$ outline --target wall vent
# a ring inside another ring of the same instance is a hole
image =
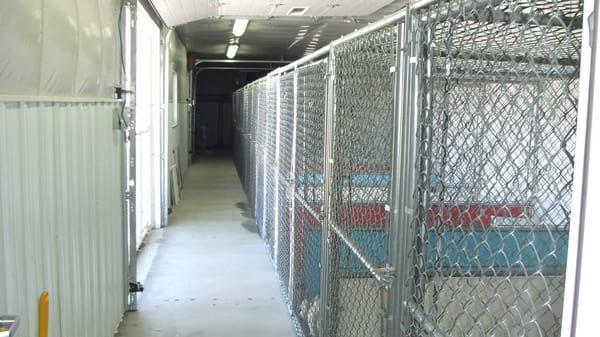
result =
[[[309,7],[293,7],[288,11],[287,15],[292,16],[302,16],[306,14],[309,9]]]

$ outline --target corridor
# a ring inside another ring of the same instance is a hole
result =
[[[600,0],[47,0],[0,1],[0,212],[0,337],[525,337],[596,337],[600,277],[597,215],[594,207],[600,200],[600,136],[600,19]]]
[[[145,292],[140,296],[138,312],[127,312],[118,337],[201,337],[240,336],[285,337],[294,335],[287,309],[283,303],[278,281],[266,253],[264,243],[253,229],[244,207],[246,200],[232,161],[229,157],[222,156],[201,160],[190,166],[186,174],[181,202],[170,216],[170,226],[160,231],[156,257],[151,266],[145,284]]]

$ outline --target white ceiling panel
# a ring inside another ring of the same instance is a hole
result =
[[[182,15],[176,22],[188,22],[181,24],[177,24],[176,31],[190,52],[203,59],[225,59],[225,52],[232,37],[233,18],[246,18],[250,19],[246,32],[239,40],[239,50],[235,59],[294,60],[323,46],[336,39],[398,10],[406,4],[407,0],[372,0],[368,1],[356,0],[337,0],[338,6],[327,6],[332,0],[220,0],[220,6],[215,6],[216,2],[204,1],[212,11],[216,11],[218,15],[210,15],[202,19],[189,22],[194,14],[189,14],[190,7],[181,7]],[[286,15],[292,7],[310,7],[305,16],[290,16]],[[172,7],[185,0],[153,0],[157,2],[162,1]],[[198,4],[201,0],[195,0]],[[166,14],[171,15],[169,10]]]
[[[342,20],[331,20],[327,19],[317,20],[310,18],[295,18],[286,20],[278,19],[250,21],[246,32],[239,40],[240,47],[237,59],[262,59],[277,60],[281,59],[292,60],[302,56],[310,44],[314,41],[315,48],[320,48],[341,35],[346,34],[364,25],[363,23],[346,22]],[[200,55],[204,58],[210,59],[217,58],[224,58],[233,24],[232,20],[218,19],[206,19],[197,22],[186,24],[177,28],[177,32],[190,52]],[[302,28],[308,32],[303,38],[299,38],[299,32]],[[318,34],[318,39],[314,37]]]
[[[191,22],[213,17],[278,17],[287,16],[291,9],[295,7],[308,7],[304,16],[309,17],[362,17],[369,16],[383,7],[399,0],[371,0],[367,1],[357,0],[333,0],[329,1],[317,0],[151,0],[159,13],[169,26],[177,26]]]
[[[329,1],[317,0],[269,0],[259,1],[237,0],[228,0],[220,2],[219,11],[219,15],[226,16],[286,16],[292,8],[297,7],[308,8],[304,16],[318,17],[325,16],[367,16],[393,1],[387,0],[372,0],[368,1],[346,0]]]
[[[167,25],[171,26],[175,26],[194,21],[204,18],[217,16],[219,7],[217,0],[150,0]]]

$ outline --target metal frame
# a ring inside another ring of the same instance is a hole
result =
[[[292,148],[290,168],[291,168],[290,177],[290,189],[291,195],[288,197],[290,198],[289,219],[290,255],[289,260],[289,285],[288,283],[289,295],[290,309],[293,313],[295,295],[294,297],[294,290],[295,258],[295,212],[295,203],[296,199],[295,194],[296,160],[295,162],[296,154],[297,121],[298,107],[297,99],[298,95],[298,78],[297,67],[294,71],[293,88],[293,125]]]
[[[124,256],[126,269],[125,273],[126,277],[125,291],[126,295],[125,305],[127,310],[132,311],[137,310],[137,294],[130,291],[130,284],[137,284],[137,259],[136,236],[136,144],[136,99],[135,95],[126,95],[124,111],[124,118],[126,122],[126,127],[124,131],[124,193],[123,199],[124,207],[124,241]],[[137,15],[137,0],[128,0],[125,4],[125,12],[123,25],[126,29],[126,34],[125,49],[128,56],[129,63],[125,68],[125,88],[131,89],[136,87],[136,75]]]
[[[583,272],[590,273],[590,263],[588,259],[587,265],[583,265],[583,258],[589,259],[588,255],[584,255],[584,236],[589,219],[585,219],[588,203],[598,197],[598,192],[588,191],[591,186],[589,173],[590,165],[590,159],[593,147],[599,144],[592,142],[592,128],[598,126],[598,121],[593,122],[594,102],[594,94],[596,86],[598,50],[599,37],[598,32],[598,12],[600,8],[600,2],[597,0],[584,2],[584,16],[587,20],[583,21],[583,37],[581,63],[581,75],[577,138],[578,149],[576,157],[570,233],[568,250],[570,253],[568,257],[564,296],[564,302],[561,337],[576,337],[578,332],[585,334],[591,333],[595,322],[586,320],[594,315],[589,309],[581,305],[579,298],[583,295],[590,301],[599,299],[595,290],[581,287],[581,276]]]
[[[164,50],[161,54],[161,73],[163,74],[162,83],[162,99],[160,111],[160,159],[161,163],[160,168],[160,174],[161,178],[160,185],[160,192],[161,200],[160,205],[161,209],[160,226],[162,228],[168,226],[169,190],[168,192],[169,170],[168,156],[169,148],[169,113],[169,90],[170,92],[169,81],[170,75],[169,70],[170,66],[169,53],[169,46],[174,29],[169,29],[165,32],[161,31],[161,46]]]
[[[280,132],[281,106],[281,74],[278,75],[279,79],[276,86],[276,116],[275,121],[276,129],[275,133],[276,137],[275,142],[275,156],[273,165],[274,171],[273,177],[274,181],[273,192],[275,201],[278,202],[279,198],[279,185],[280,176],[279,172],[280,150]],[[273,231],[274,239],[274,245],[273,249],[274,263],[276,267],[279,263],[279,245],[280,241],[279,234],[280,230],[279,219],[279,209],[278,205],[274,205]]]
[[[414,204],[412,196],[412,186],[414,186],[414,164],[416,148],[414,137],[416,130],[416,123],[414,107],[416,66],[416,62],[411,62],[415,55],[414,46],[416,45],[414,31],[411,27],[411,18],[409,17],[406,22],[398,24],[397,59],[394,71],[395,75],[394,128],[391,193],[390,217],[392,241],[390,245],[390,266],[395,278],[390,290],[388,319],[390,323],[390,327],[387,332],[387,336],[393,337],[397,331],[401,331],[401,319],[403,310],[402,301],[404,297],[404,286],[399,280],[404,280],[409,248],[408,238],[411,219],[414,212]]]
[[[323,163],[324,175],[324,181],[323,186],[324,190],[323,197],[323,206],[321,255],[320,296],[320,328],[321,334],[327,334],[328,324],[330,309],[328,305],[329,291],[329,273],[332,244],[332,234],[330,226],[331,221],[330,202],[330,192],[332,185],[332,165],[335,159],[334,157],[332,140],[333,138],[335,107],[335,57],[333,53],[328,56],[327,62],[325,124],[324,128],[325,132],[324,139],[324,159]]]

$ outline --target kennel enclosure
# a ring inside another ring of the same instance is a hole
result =
[[[583,1],[531,0],[498,1],[454,0],[414,2],[397,14],[354,33],[237,91],[234,96],[236,138],[235,159],[258,226],[272,259],[299,336],[560,336],[570,220],[577,124]]]

